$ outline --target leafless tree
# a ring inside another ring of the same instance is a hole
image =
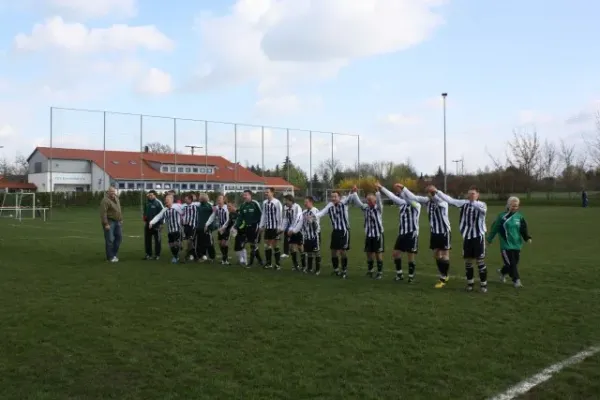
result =
[[[538,166],[538,170],[537,174],[539,178],[554,178],[557,176],[560,165],[560,155],[558,150],[555,144],[546,140],[543,145],[541,149],[540,156],[540,161]]]
[[[565,171],[566,170],[570,170],[574,166],[575,158],[575,146],[566,142],[561,138],[560,145],[560,160]]]
[[[586,144],[588,148],[589,161],[596,167],[600,167],[600,110],[594,114],[595,130],[592,137],[588,140],[586,140]]]
[[[148,147],[149,152],[154,153],[161,153],[165,154],[169,153],[173,153],[173,150],[171,146],[167,144],[165,144],[158,142],[151,142],[146,144],[146,147]]]
[[[13,166],[13,171],[14,175],[27,175],[29,168],[29,164],[26,157],[20,154],[18,154],[15,158],[15,160]]]
[[[326,172],[329,177],[335,177],[342,169],[342,164],[339,160],[335,159],[327,159],[322,161],[317,168],[317,172],[322,178]]]
[[[513,140],[508,143],[508,152],[507,156],[509,165],[520,170],[523,174],[529,178],[533,178],[538,170],[541,162],[541,155],[542,147],[536,131],[528,132],[513,130]]]

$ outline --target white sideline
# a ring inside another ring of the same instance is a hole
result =
[[[521,395],[525,394],[535,387],[549,380],[551,377],[565,368],[579,363],[588,358],[600,352],[600,346],[593,346],[576,354],[571,357],[552,365],[538,373],[519,383],[511,387],[503,393],[489,399],[490,400],[512,400]]]

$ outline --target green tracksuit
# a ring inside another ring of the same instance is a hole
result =
[[[154,200],[148,200],[144,211],[144,221],[148,222],[150,221],[157,216],[164,207],[161,201],[157,199],[152,199]]]
[[[235,225],[235,229],[243,229],[248,226],[258,225],[260,221],[262,212],[260,204],[257,201],[253,200],[249,202],[243,202],[238,210],[238,216]]]
[[[205,226],[208,220],[213,212],[213,208],[211,204],[207,202],[200,202],[197,206],[197,220],[196,229],[200,231],[204,231]]]
[[[520,259],[520,252],[524,242],[531,239],[525,219],[519,211],[515,212],[505,211],[499,214],[492,226],[488,235],[487,239],[490,244],[497,234],[500,236],[500,246],[504,267],[500,270],[501,276],[509,275],[515,283],[516,286],[520,281],[518,266]]]
[[[501,250],[521,250],[524,241],[528,241],[530,238],[526,221],[524,217],[519,211],[515,212],[510,212],[504,211],[499,214],[491,228],[487,238],[488,242],[492,242],[496,235],[500,235],[500,244]]]

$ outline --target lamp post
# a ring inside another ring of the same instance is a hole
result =
[[[446,100],[448,93],[442,93],[441,96],[442,96],[443,106],[443,132],[444,142],[443,146],[444,150],[444,192],[448,191],[447,190],[447,140],[446,117]]]

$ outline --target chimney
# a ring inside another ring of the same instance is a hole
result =
[[[144,149],[144,153],[149,153],[149,146],[145,146]]]

